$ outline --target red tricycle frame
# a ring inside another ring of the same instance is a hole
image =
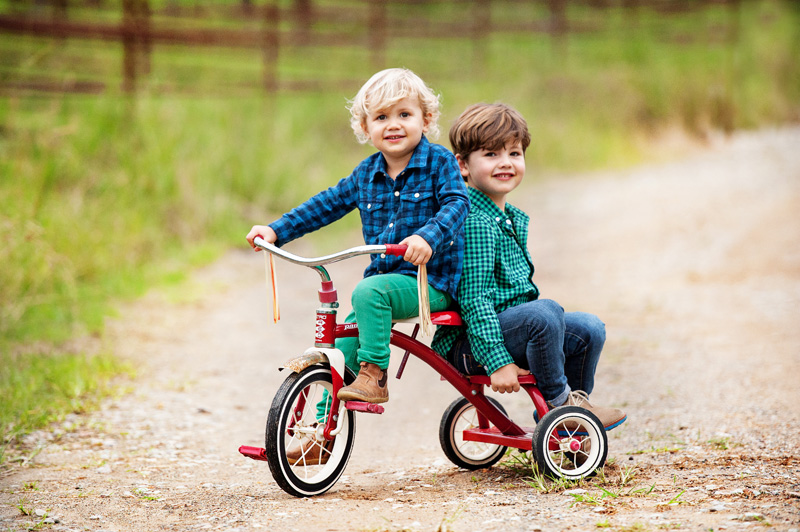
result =
[[[345,366],[344,356],[335,346],[336,338],[357,337],[359,333],[357,323],[337,324],[338,295],[324,265],[360,255],[380,253],[403,256],[406,246],[392,245],[360,246],[321,258],[303,258],[287,252],[257,237],[254,242],[257,247],[291,262],[316,269],[321,278],[320,305],[316,312],[314,346],[280,367],[292,371],[276,393],[268,415],[265,448],[241,446],[238,451],[247,457],[268,462],[273,476],[282,489],[295,496],[309,496],[321,494],[331,488],[342,474],[350,456],[355,430],[354,412],[383,413],[384,406],[354,401],[340,402],[336,392],[354,377]],[[455,464],[466,469],[489,467],[502,458],[508,447],[533,452],[536,464],[547,475],[568,478],[581,478],[592,475],[604,464],[607,453],[607,439],[604,428],[592,413],[580,407],[566,406],[550,409],[537,386],[534,375],[519,376],[520,386],[531,399],[539,420],[533,428],[520,426],[509,417],[500,403],[485,395],[485,387],[491,384],[490,377],[483,375],[462,375],[444,358],[416,338],[420,328],[417,323],[411,336],[392,328],[389,344],[406,351],[396,376],[401,377],[409,356],[413,355],[428,365],[461,395],[445,410],[440,427],[440,442],[447,457]],[[439,326],[462,326],[461,319],[455,311],[431,313],[432,324]]]

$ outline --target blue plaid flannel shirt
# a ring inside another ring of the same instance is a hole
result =
[[[423,136],[407,166],[394,180],[387,175],[385,158],[379,151],[361,162],[348,177],[342,179],[335,185],[319,193],[269,225],[278,235],[278,246],[321,228],[341,218],[356,208],[360,211],[365,244],[396,244],[412,234],[420,235],[431,247],[434,253],[427,265],[428,281],[430,285],[455,297],[461,273],[464,247],[462,227],[469,210],[467,191],[454,156],[444,147],[430,142]],[[365,277],[386,273],[396,273],[416,276],[417,267],[397,256],[372,255],[370,263],[364,273]]]

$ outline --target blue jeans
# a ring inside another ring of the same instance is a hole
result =
[[[556,406],[563,404],[572,390],[582,390],[589,394],[593,389],[595,372],[605,340],[605,324],[593,314],[578,312],[565,313],[562,307],[553,300],[540,299],[507,309],[498,315],[506,349],[519,367],[530,370],[537,380],[539,389],[550,404]],[[468,374],[484,373],[483,368],[473,359],[468,340],[464,338],[455,343],[448,359],[462,372]]]

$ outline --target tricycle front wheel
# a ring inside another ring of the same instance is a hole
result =
[[[321,432],[329,416],[332,387],[331,369],[326,363],[309,367],[299,373],[291,373],[277,391],[268,414],[265,442],[265,450],[272,475],[280,487],[289,494],[300,497],[320,495],[330,489],[340,478],[349,460],[353,447],[355,432],[355,413],[345,409],[337,424],[341,429],[333,440],[326,440]]]

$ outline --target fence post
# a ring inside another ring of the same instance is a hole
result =
[[[135,0],[122,0],[123,15],[122,28],[123,60],[123,75],[122,90],[129,93],[134,91],[136,87],[136,58],[134,26],[135,9],[133,4]]]
[[[263,53],[263,63],[264,67],[263,80],[264,89],[270,94],[276,92],[278,88],[278,65],[280,41],[279,29],[280,23],[280,11],[279,7],[275,1],[270,1],[264,6],[263,33],[262,47]]]
[[[313,6],[313,0],[293,0],[293,21],[295,28],[293,33],[297,36],[297,44],[309,44],[311,32],[315,16]]]
[[[137,85],[137,78],[141,72],[150,73],[150,56],[152,48],[152,41],[150,33],[150,21],[151,13],[148,0],[122,0],[123,16],[122,29],[123,57],[123,78],[122,89],[126,92],[135,92]]]
[[[373,65],[373,70],[379,70],[383,68],[385,63],[386,35],[387,29],[387,17],[386,6],[384,0],[368,0],[368,44],[371,55],[371,61]]]
[[[145,74],[150,74],[151,68],[152,40],[151,30],[152,12],[150,5],[150,0],[139,0],[138,5],[139,53],[139,57],[142,63],[142,69]]]

